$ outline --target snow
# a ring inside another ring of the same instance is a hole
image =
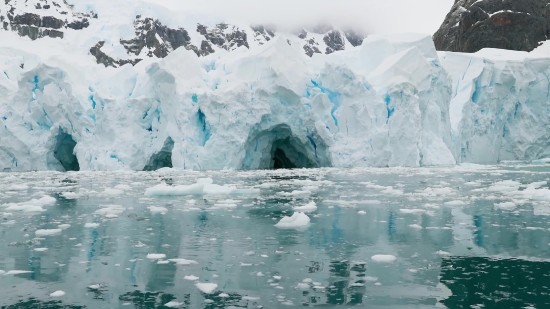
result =
[[[371,258],[372,261],[382,263],[391,263],[396,261],[398,259],[393,255],[384,255],[378,254],[380,255],[373,255]]]
[[[280,219],[280,220],[275,226],[279,228],[301,228],[306,227],[310,224],[310,219],[305,213],[301,212],[294,212],[294,214],[290,217],[286,216]]]
[[[213,283],[198,283],[194,285],[202,292],[206,294],[210,294],[214,292],[217,288],[217,284]]]

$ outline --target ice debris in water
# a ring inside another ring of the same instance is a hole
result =
[[[166,307],[172,308],[176,308],[181,306],[185,304],[184,303],[175,301],[171,301],[163,305]]]
[[[107,218],[115,218],[117,217],[124,212],[125,208],[123,206],[119,205],[100,205],[101,208],[97,210],[93,213],[103,216]]]
[[[168,259],[168,261],[173,262],[179,265],[186,265],[197,264],[199,263],[193,260],[190,260],[179,258],[175,259]]]
[[[307,226],[310,222],[310,219],[305,213],[301,212],[294,212],[294,214],[290,217],[286,216],[281,219],[275,226],[279,228],[299,228]]]
[[[410,227],[414,229],[422,229],[422,226],[421,226],[417,224],[410,224],[412,225],[407,225]]]
[[[373,255],[371,258],[372,261],[382,263],[388,263],[395,262],[397,258],[393,255]]]
[[[195,184],[187,185],[168,186],[165,182],[149,188],[145,190],[145,196],[168,196],[191,195],[233,195],[260,194],[260,189],[238,189],[234,186],[218,185],[214,184],[211,178],[200,178]]]
[[[214,292],[216,290],[217,286],[217,284],[213,283],[196,283],[195,286],[204,293],[206,294],[210,294]]]
[[[42,207],[55,205],[56,199],[52,197],[48,196],[44,196],[39,199],[31,199],[30,201],[21,203],[13,203],[3,205],[8,207],[4,209],[9,212],[19,211],[24,212],[36,212],[36,213],[40,212],[45,211]]]
[[[67,294],[63,291],[59,290],[57,291],[56,291],[50,294],[51,297],[61,297]]]
[[[12,271],[5,272],[4,275],[17,275],[21,274],[32,273],[32,271],[16,270],[10,270]]]
[[[155,260],[160,259],[164,259],[166,258],[166,254],[162,254],[152,253],[151,254],[147,254],[147,259]]]
[[[83,226],[86,228],[95,228],[99,227],[99,223],[87,223]]]
[[[303,206],[297,206],[293,207],[294,212],[295,211],[302,212],[312,212],[317,210],[317,207],[315,202],[313,201]]]
[[[62,229],[39,229],[41,230],[37,230],[35,233],[36,236],[50,236],[60,234],[62,231]]]
[[[366,212],[362,210],[357,212],[359,213],[357,214],[362,215],[366,215]]]
[[[154,206],[150,206],[146,208],[148,208],[152,214],[156,214],[161,213],[159,214],[165,213],[169,210],[168,209],[164,207]]]
[[[199,279],[199,277],[192,275],[188,275],[184,276],[184,279],[186,280],[195,281]]]

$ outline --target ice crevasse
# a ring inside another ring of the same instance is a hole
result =
[[[490,66],[482,55],[437,54],[430,36],[408,34],[387,36],[370,35],[360,47],[328,55],[305,56],[300,46],[292,45],[281,36],[252,51],[242,48],[232,52],[197,58],[193,52],[180,47],[163,59],[146,59],[135,66],[127,65],[120,68],[105,68],[84,57],[43,57],[13,48],[0,48],[0,90],[0,171],[59,170],[152,170],[164,167],[198,170],[217,169],[265,169],[277,167],[308,167],[419,166],[453,164],[460,162],[493,163],[503,159],[537,158],[546,154],[545,133],[535,131],[528,121],[548,122],[548,113],[531,113],[536,119],[528,119],[527,109],[547,108],[548,84],[543,68],[550,60],[519,61]],[[465,59],[485,63],[467,66]],[[502,138],[492,136],[497,130]],[[518,137],[528,133],[529,139]]]

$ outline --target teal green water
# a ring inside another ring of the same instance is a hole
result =
[[[187,172],[172,170],[153,172],[1,173],[0,181],[0,274],[0,308],[168,308],[166,304],[179,308],[279,308],[312,306],[338,308],[550,308],[550,191],[546,182],[550,177],[550,166],[504,165],[500,166],[464,166],[448,168],[388,169],[318,169],[283,171],[213,172]],[[242,189],[259,188],[259,194],[150,197],[144,195],[145,190],[162,182],[172,185],[191,184],[203,177],[212,178],[215,184],[235,186]],[[274,226],[283,216],[293,215],[293,207],[305,205],[313,200],[318,208],[307,214],[311,220],[308,226],[296,229],[280,229]],[[197,283],[215,283],[216,288],[208,293],[198,288]],[[396,261],[381,262],[371,259],[376,255],[393,255]],[[55,198],[55,202],[41,206],[36,200],[46,195]],[[58,229],[61,224],[62,230],[52,235],[42,236],[38,230]],[[310,191],[298,196],[289,194],[292,190]],[[147,254],[164,254],[160,259],[150,259]],[[56,291],[64,291],[62,296],[50,296]],[[517,182],[500,184],[503,179]],[[13,275],[14,270],[27,272]]]

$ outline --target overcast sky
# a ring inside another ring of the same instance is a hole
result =
[[[213,14],[226,18],[251,23],[273,24],[280,28],[292,28],[321,21],[326,21],[338,27],[345,27],[350,26],[361,29],[368,33],[384,33],[411,32],[432,33],[437,30],[453,4],[455,0],[145,0],[152,3],[160,4],[174,10],[186,10],[190,9]]]

